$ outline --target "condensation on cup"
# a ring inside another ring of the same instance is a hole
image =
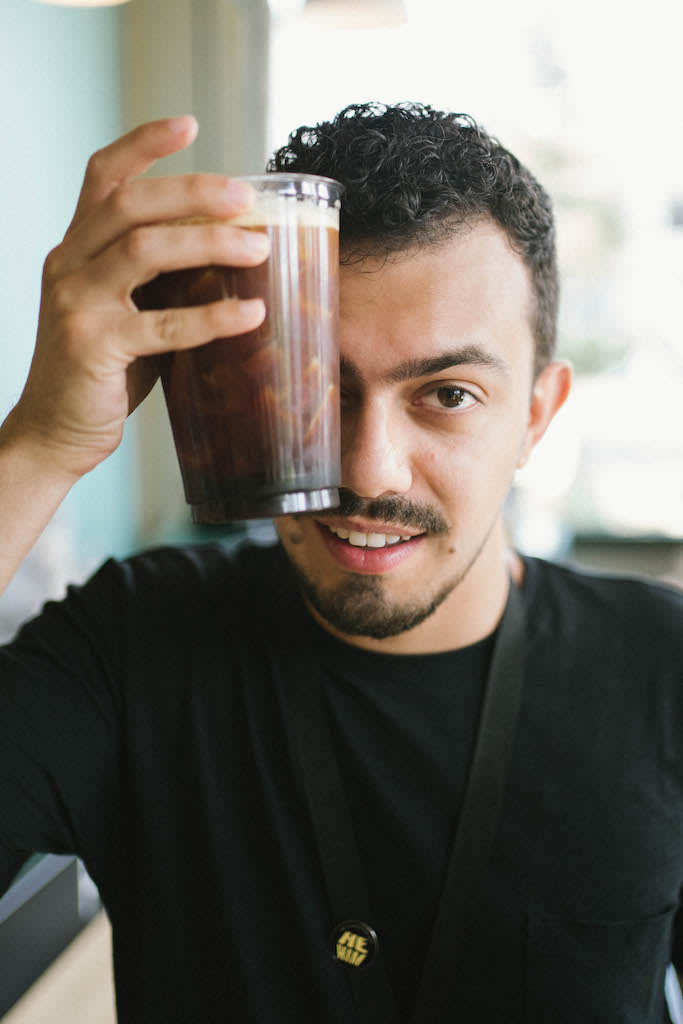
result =
[[[237,519],[275,516],[335,507],[339,503],[340,461],[339,360],[339,212],[343,186],[333,180],[311,175],[276,173],[243,178],[258,192],[255,205],[248,213],[231,219],[230,223],[269,234],[272,249],[266,262],[252,269],[214,266],[163,273],[133,294],[139,308],[152,309],[198,305],[226,297],[265,298],[266,320],[255,330],[236,337],[218,339],[197,348],[170,353],[161,357],[161,377],[186,497],[196,524],[218,524]]]

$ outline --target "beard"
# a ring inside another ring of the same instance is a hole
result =
[[[291,552],[286,553],[301,594],[313,609],[334,629],[346,635],[385,639],[413,629],[431,616],[462,580],[476,560],[485,542],[486,537],[472,559],[437,590],[421,598],[403,601],[389,598],[383,576],[350,573],[332,588],[323,584],[312,571],[306,572],[298,565]],[[449,534],[449,526],[441,513],[430,507],[399,498],[363,499],[343,487],[340,491],[340,506],[335,512],[343,517],[357,516],[414,528],[428,536],[443,536]]]
[[[363,636],[379,639],[393,637],[417,626],[430,616],[458,585],[465,574],[466,570],[447,583],[435,596],[422,602],[391,602],[386,595],[383,581],[377,576],[352,576],[335,587],[333,591],[327,590],[306,575],[290,558],[290,562],[300,591],[305,599],[322,618],[337,631],[350,636]]]

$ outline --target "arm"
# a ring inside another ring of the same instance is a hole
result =
[[[48,523],[75,481],[52,466],[43,452],[20,434],[16,436],[12,429],[11,413],[0,431],[0,521],[0,594],[4,591],[22,562]]]
[[[1,593],[75,481],[108,457],[120,443],[126,418],[149,391],[157,374],[150,356],[253,330],[264,318],[263,301],[228,299],[193,308],[139,312],[131,296],[135,289],[164,271],[210,264],[249,266],[262,262],[268,253],[265,236],[228,225],[227,219],[251,205],[249,191],[219,175],[191,175],[151,179],[139,178],[157,159],[188,146],[196,135],[196,122],[188,117],[145,124],[94,155],[88,165],[75,215],[62,243],[48,255],[45,265],[36,348],[23,394],[0,430],[0,587]],[[186,218],[210,218],[183,225],[171,223]]]

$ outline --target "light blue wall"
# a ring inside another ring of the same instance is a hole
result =
[[[72,9],[44,5],[28,0],[2,0],[0,19],[0,74],[2,159],[0,163],[0,227],[0,420],[4,417],[19,396],[30,363],[38,312],[42,265],[45,255],[61,238],[72,216],[88,156],[123,132],[120,73],[120,21],[122,8]],[[123,554],[136,544],[134,513],[135,458],[130,441],[126,441],[112,458],[74,488],[61,514],[68,524],[79,555],[90,563],[109,553]]]

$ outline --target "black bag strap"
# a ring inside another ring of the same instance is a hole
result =
[[[365,1024],[393,1024],[396,1018],[394,997],[386,973],[376,961],[381,941],[368,923],[371,919],[367,887],[349,809],[334,750],[328,715],[324,706],[322,688],[314,678],[298,676],[295,692],[296,735],[305,791],[323,869],[331,911],[337,925],[330,935],[330,955],[335,956],[338,944],[347,934],[361,936],[361,948],[368,953],[359,965],[352,963],[354,950],[347,941],[339,950],[350,949],[351,957],[347,962],[340,961],[340,970],[345,970],[354,993],[359,1021]]]
[[[477,878],[486,863],[497,828],[522,693],[525,619],[522,596],[513,584],[499,629],[487,680],[475,747],[438,913],[416,1001],[414,1024],[432,1024],[441,1019],[436,1011],[446,1006],[459,944],[467,940],[462,918]],[[323,869],[330,906],[337,925],[330,937],[330,954],[337,957],[353,988],[359,1024],[392,1024],[396,1019],[395,1001],[381,955],[382,938],[372,928],[367,886],[353,828],[353,824],[338,766],[322,690],[312,674],[298,672],[291,689],[296,739],[305,792]]]
[[[526,618],[522,596],[518,588],[511,582],[509,597],[496,641],[488,677],[473,758],[438,911],[415,1005],[412,1024],[434,1024],[445,1019],[440,1013],[448,1009],[450,984],[463,984],[454,967],[461,962],[461,952],[467,940],[467,906],[475,895],[477,878],[486,867],[495,836],[501,811],[523,691]]]

